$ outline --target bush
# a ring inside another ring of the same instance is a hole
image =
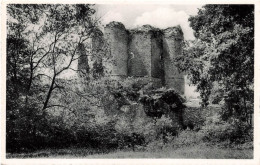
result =
[[[133,151],[136,147],[141,146],[151,148],[151,146],[157,145],[157,143],[161,142],[165,145],[169,140],[169,136],[173,136],[178,130],[175,129],[172,125],[172,120],[167,117],[163,116],[160,118],[140,118],[135,121],[131,122],[129,121],[125,118],[119,118],[117,123],[116,126],[117,133],[123,137],[124,138],[120,141],[121,143],[121,148],[125,147],[129,147],[133,148]]]
[[[204,116],[203,109],[200,107],[187,107],[183,109],[183,119],[184,129],[188,128],[192,130],[200,129],[200,128],[203,124],[205,120],[204,119],[203,114]]]
[[[203,134],[200,132],[188,130],[183,130],[185,131],[182,131],[173,139],[171,144],[174,148],[178,148],[180,147],[194,145],[199,144],[201,143],[203,138]]]
[[[101,78],[87,82],[75,79],[63,84],[65,92],[61,94],[58,90],[54,91],[50,103],[54,105],[62,105],[56,106],[46,109],[45,116],[37,114],[33,114],[38,120],[33,121],[30,128],[25,131],[21,131],[28,127],[23,124],[26,118],[16,119],[16,124],[21,123],[19,127],[14,127],[20,130],[17,134],[22,133],[23,137],[15,144],[9,140],[7,141],[9,146],[13,144],[14,147],[23,141],[23,146],[28,147],[30,143],[33,148],[38,149],[42,147],[56,147],[54,148],[73,146],[90,147],[105,150],[109,150],[127,148],[134,150],[138,150],[147,148],[160,147],[171,141],[171,138],[177,134],[179,130],[179,126],[168,113],[170,111],[179,111],[183,106],[183,101],[179,94],[172,90],[161,89],[159,90],[154,90],[153,85],[150,83],[141,79],[129,78],[122,80],[113,80],[105,78]],[[153,107],[156,113],[159,108],[163,113],[158,116],[148,116],[145,112],[143,106],[140,102],[140,97],[145,94],[155,100]],[[160,107],[157,98],[152,96],[159,96],[165,107]],[[29,136],[28,133],[35,127],[35,136]],[[39,111],[41,107],[34,106],[33,112]],[[15,139],[9,136],[13,134],[8,134],[8,139]],[[8,122],[10,129],[12,123]],[[23,147],[20,144],[18,148]],[[25,116],[29,116],[27,113]]]
[[[227,141],[231,143],[244,143],[250,141],[252,141],[252,135],[250,127],[246,122],[242,122],[239,120],[235,118],[231,118],[227,121],[223,121],[220,115],[215,115],[211,117],[207,117],[205,125],[202,128],[201,132],[202,132],[204,136],[203,138],[205,141],[209,141],[213,143],[217,143],[225,141]]]

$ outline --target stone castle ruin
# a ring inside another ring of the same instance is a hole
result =
[[[183,33],[180,26],[172,27],[165,29],[160,29],[147,25],[135,29],[127,30],[122,23],[116,22],[111,22],[105,26],[103,36],[102,38],[108,43],[108,54],[111,58],[113,62],[107,63],[103,63],[109,71],[107,76],[114,78],[137,77],[141,77],[152,83],[158,87],[164,86],[167,88],[173,88],[183,95],[184,93],[184,74],[178,71],[177,67],[174,64],[173,60],[175,56],[181,54],[183,38]],[[89,68],[87,58],[81,58],[78,65],[79,69],[83,69],[88,70]],[[92,47],[93,51],[101,47],[100,40],[94,38],[92,41]],[[80,45],[79,50],[80,54],[85,49]]]
[[[104,45],[108,45],[104,56],[108,56],[110,60],[103,60],[104,54],[102,56],[101,54],[102,60],[97,63],[101,63],[107,71],[105,76],[106,76],[112,79],[123,79],[128,77],[141,78],[141,81],[145,84],[149,83],[156,87],[149,91],[132,91],[126,94],[120,90],[109,93],[102,100],[103,103],[108,103],[104,108],[107,115],[121,115],[121,119],[129,124],[137,122],[141,119],[147,120],[151,117],[160,117],[163,115],[169,116],[172,120],[174,126],[185,128],[185,126],[189,124],[189,109],[184,110],[186,106],[183,106],[184,101],[181,95],[184,95],[185,82],[184,79],[184,73],[179,72],[174,63],[174,57],[182,53],[183,33],[180,26],[167,28],[168,29],[160,29],[147,25],[130,30],[125,28],[124,24],[117,22],[111,22],[104,27],[104,32],[100,32],[101,36],[92,38],[91,45],[91,53],[96,55],[100,53],[99,50],[103,50]],[[83,56],[78,62],[78,69],[85,70],[87,73],[91,68],[91,59]],[[79,45],[78,51],[81,56],[87,53],[83,45]],[[132,94],[137,97],[132,98]],[[159,87],[167,87],[165,89]]]

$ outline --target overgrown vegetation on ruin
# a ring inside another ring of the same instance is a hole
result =
[[[38,150],[51,150],[83,148],[92,152],[80,152],[85,156],[108,153],[118,151],[153,152],[172,151],[183,147],[196,146],[222,149],[224,148],[253,150],[253,125],[252,120],[254,103],[253,99],[254,59],[254,6],[208,5],[198,11],[198,15],[190,18],[190,24],[195,32],[196,40],[185,42],[182,56],[176,57],[176,65],[188,74],[193,84],[196,84],[201,95],[202,103],[200,107],[187,107],[185,98],[173,89],[157,88],[142,78],[128,78],[120,80],[115,80],[104,77],[105,71],[100,56],[93,57],[95,61],[91,70],[79,77],[65,77],[71,72],[79,72],[74,66],[76,61],[86,55],[77,52],[80,44],[88,45],[88,39],[94,36],[100,35],[99,22],[93,18],[95,11],[91,5],[7,5],[8,18],[7,23],[7,39],[6,122],[6,148],[8,153],[17,153],[32,152]],[[226,155],[220,158],[230,158]]]

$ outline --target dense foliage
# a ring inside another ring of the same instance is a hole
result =
[[[201,95],[202,101],[202,105],[207,106],[210,100],[214,103],[219,103],[220,101],[224,101],[225,105],[222,116],[224,120],[228,120],[231,116],[235,117],[244,122],[251,124],[251,120],[253,111],[253,93],[254,71],[254,5],[206,5],[201,9],[199,9],[198,14],[189,18],[190,25],[194,31],[195,39],[194,41],[186,41],[184,46],[183,55],[176,58],[177,64],[181,70],[185,70],[190,78],[192,83],[197,85],[197,88]]]
[[[49,137],[53,130],[49,125],[47,109],[58,106],[66,108],[66,106],[55,103],[53,96],[54,92],[64,93],[63,86],[65,81],[58,81],[62,76],[70,70],[75,70],[73,66],[75,62],[80,56],[77,52],[79,45],[86,42],[98,30],[97,21],[92,18],[95,12],[90,5],[42,5],[12,4],[7,6],[7,12],[8,16],[7,23],[7,108],[6,112],[7,126],[7,149],[20,149],[25,146],[35,146],[40,145],[44,138]]]

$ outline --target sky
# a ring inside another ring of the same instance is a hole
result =
[[[194,39],[193,31],[189,25],[188,18],[192,15],[197,15],[198,9],[202,7],[202,5],[175,5],[141,4],[136,5],[132,4],[120,4],[116,5],[106,4],[101,4],[96,6],[97,16],[101,21],[104,25],[112,21],[116,21],[121,22],[125,25],[125,27],[129,29],[148,24],[158,28],[162,28],[162,29],[178,25],[180,25],[184,33],[184,37],[186,40],[190,40]]]

